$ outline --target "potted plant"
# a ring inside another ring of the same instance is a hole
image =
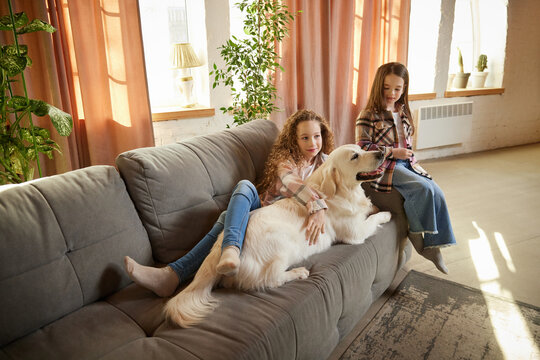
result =
[[[456,73],[454,78],[453,81],[453,87],[456,88],[466,88],[470,73],[465,73],[464,71],[462,54],[460,49],[458,47],[458,63],[460,71]]]
[[[281,1],[273,0],[243,0],[235,4],[241,11],[246,13],[244,24],[244,31],[247,37],[242,40],[234,36],[218,49],[226,65],[219,69],[215,63],[209,75],[214,75],[213,89],[220,84],[231,87],[233,100],[231,106],[220,108],[225,114],[230,113],[234,116],[233,124],[239,125],[257,118],[267,118],[274,111],[279,110],[274,104],[277,91],[273,83],[273,78],[279,70],[284,70],[278,62],[280,58],[275,49],[288,32],[287,26],[295,17]]]
[[[0,59],[0,184],[24,182],[33,178],[36,166],[40,177],[42,173],[39,155],[43,154],[52,159],[54,151],[60,151],[59,145],[51,139],[49,130],[35,125],[33,116],[41,117],[48,115],[54,127],[61,136],[68,136],[72,129],[72,119],[70,115],[44,101],[28,98],[24,70],[31,65],[31,60],[28,54],[28,46],[19,43],[19,36],[27,33],[39,31],[53,32],[57,30],[49,24],[38,19],[30,21],[24,12],[13,14],[11,1],[8,1],[10,14],[0,17],[0,30],[12,32],[13,36],[13,44],[2,45]],[[20,91],[22,95],[16,94],[15,82],[18,82]]]
[[[485,83],[488,72],[483,71],[487,68],[487,56],[483,54],[479,56],[476,67],[477,71],[476,72],[472,72],[471,77],[471,86],[474,88],[483,88]]]

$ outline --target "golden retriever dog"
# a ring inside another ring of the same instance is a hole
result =
[[[306,208],[296,200],[291,198],[280,200],[271,205],[256,210],[251,213],[240,258],[240,263],[237,274],[233,276],[223,276],[217,273],[216,268],[221,253],[222,233],[192,281],[185,289],[169,300],[165,307],[165,313],[168,319],[182,327],[188,327],[198,323],[214,310],[219,303],[211,294],[212,289],[219,284],[225,287],[246,290],[272,288],[296,279],[306,279],[310,273],[305,267],[289,268],[310,256],[328,249],[333,243],[360,244],[373,234],[381,224],[388,222],[391,218],[390,212],[380,212],[373,214],[374,208],[361,187],[361,182],[373,180],[382,175],[379,168],[383,160],[383,154],[378,151],[365,151],[356,145],[344,145],[332,151],[327,160],[305,181],[309,186],[317,190],[324,198],[328,207],[326,215],[325,232],[320,235],[316,244],[310,246],[306,240],[305,231],[308,216]]]

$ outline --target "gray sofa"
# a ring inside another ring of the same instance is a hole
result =
[[[130,282],[123,269],[123,256],[128,255],[144,264],[163,264],[182,256],[203,236],[226,206],[233,186],[241,179],[257,180],[262,172],[264,162],[278,131],[272,121],[258,120],[236,128],[166,146],[128,151],[117,158],[118,171],[112,166],[94,166],[18,185],[0,187],[0,359],[325,359],[343,337],[348,334],[372,303],[389,286],[396,272],[410,255],[410,245],[405,246],[406,224],[399,195],[372,194],[377,205],[394,213],[393,219],[363,245],[336,245],[326,252],[309,258],[305,265],[311,270],[310,278],[264,292],[245,293],[227,289],[215,290],[222,305],[200,325],[187,329],[178,328],[164,321],[162,310],[165,300]]]

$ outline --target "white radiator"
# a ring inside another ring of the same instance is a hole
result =
[[[416,144],[416,148],[420,149],[437,147],[462,143],[470,138],[472,126],[472,102],[459,103],[443,105],[420,107],[418,110],[418,126],[416,130],[417,137]]]

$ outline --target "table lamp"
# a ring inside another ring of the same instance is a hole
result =
[[[195,106],[196,102],[193,96],[193,77],[191,76],[189,68],[201,66],[202,64],[189,43],[177,43],[172,45],[171,54],[171,61],[173,69],[179,69],[179,73],[176,80],[178,88],[182,97],[181,103],[182,107],[191,107]]]

